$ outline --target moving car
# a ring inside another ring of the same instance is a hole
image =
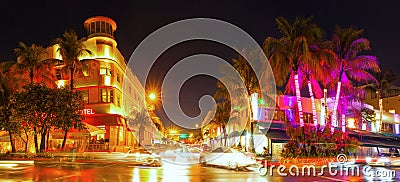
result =
[[[374,166],[400,166],[400,154],[398,153],[380,153],[376,156],[378,157],[373,158],[369,164],[369,165]]]
[[[161,160],[160,156],[154,153],[152,153],[144,149],[140,148],[140,149],[129,150],[125,155],[124,161],[125,160],[135,162],[145,165],[160,166],[161,164]]]
[[[203,166],[210,165],[228,167],[231,169],[237,169],[243,167],[258,167],[259,165],[256,161],[254,155],[247,155],[236,150],[228,147],[218,147],[208,152],[204,152],[200,153],[199,163]]]

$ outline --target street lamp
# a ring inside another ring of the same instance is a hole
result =
[[[148,96],[151,101],[155,101],[157,99],[157,95],[154,93],[150,93],[149,96]]]

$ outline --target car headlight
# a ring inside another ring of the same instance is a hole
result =
[[[372,158],[368,156],[366,158],[366,163],[370,163],[372,160]]]
[[[376,161],[381,162],[390,162],[389,158],[380,158]]]

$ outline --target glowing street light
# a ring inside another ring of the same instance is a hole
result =
[[[151,93],[149,94],[149,98],[151,101],[155,101],[157,99],[157,95],[155,93]]]
[[[169,130],[170,135],[171,134],[175,134],[179,132],[176,130]]]

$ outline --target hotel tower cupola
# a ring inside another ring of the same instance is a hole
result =
[[[117,27],[116,22],[110,18],[102,16],[97,16],[89,18],[84,22],[84,26],[87,31],[87,34],[88,38],[100,36],[105,36],[114,39],[114,38],[113,34]]]

